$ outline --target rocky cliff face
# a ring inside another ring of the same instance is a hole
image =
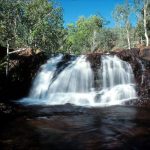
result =
[[[42,53],[33,54],[30,49],[27,50],[22,52],[15,53],[10,55],[9,68],[9,72],[8,77],[6,77],[5,70],[5,68],[2,69],[0,73],[0,101],[14,100],[18,99],[27,95],[30,87],[31,85],[32,80],[35,76],[41,64],[43,64],[46,60],[47,59],[45,55]],[[5,55],[4,56],[5,58]]]

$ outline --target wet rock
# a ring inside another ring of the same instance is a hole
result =
[[[67,66],[69,66],[72,61],[76,59],[76,56],[68,54],[65,54],[62,59],[57,65],[57,68],[55,72],[53,77],[54,79],[52,80],[55,80],[60,72],[64,70]]]
[[[13,109],[12,111],[12,106],[10,106],[4,103],[0,103],[0,115],[8,114],[12,113]]]
[[[5,100],[6,101],[18,99],[23,97],[27,95],[31,86],[32,82],[33,79],[38,71],[39,67],[46,61],[47,57],[42,53],[32,54],[30,48],[29,50],[17,53],[11,54],[10,57],[9,76],[6,77],[5,71],[5,67],[0,73],[0,79],[1,77],[0,84],[0,96],[1,100]]]
[[[90,62],[92,70],[93,70],[94,76],[94,86],[97,90],[99,87],[101,82],[99,78],[99,72],[96,70],[100,70],[101,66],[101,56],[104,54],[102,53],[91,53],[87,55],[87,60]]]

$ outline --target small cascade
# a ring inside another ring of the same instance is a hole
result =
[[[136,98],[136,94],[134,82],[134,75],[131,67],[129,63],[126,62],[121,60],[116,56],[109,56],[105,55],[107,56],[102,56],[102,63],[100,71],[100,78],[102,78],[102,90],[98,93],[100,94],[99,98],[99,102],[100,102],[103,104],[110,104],[110,105],[122,103],[122,102],[130,99],[134,99]]]
[[[82,55],[83,56],[80,56],[75,60],[66,68],[59,74],[57,78],[50,86],[47,92],[46,100],[47,99],[48,99],[50,104],[59,104],[72,103],[80,105],[86,103],[88,100],[90,91],[92,90],[93,82],[93,73],[89,63],[86,59],[86,57]]]
[[[92,71],[90,62],[87,59],[85,55],[81,55],[74,60],[73,59],[67,67],[65,67],[55,78],[55,72],[57,72],[57,65],[61,60],[63,56],[58,56],[51,59],[44,65],[42,66],[41,70],[34,81],[29,97],[21,100],[21,102],[29,105],[33,104],[56,105],[60,105],[64,104],[69,103],[82,106],[103,106],[123,104],[124,102],[128,100],[137,98],[135,88],[133,71],[129,63],[121,60],[116,56],[106,55],[101,56],[101,67],[97,70],[97,74],[99,74],[99,88],[94,88],[94,72]]]
[[[50,81],[52,80],[54,73],[55,72],[57,63],[62,59],[63,55],[59,55],[55,57],[49,59],[46,64],[42,65],[40,70],[41,70],[38,74],[33,82],[33,84],[30,91],[29,96],[29,97],[34,98],[44,98],[48,89],[49,85],[50,85]]]
[[[134,77],[131,66],[126,62],[121,60],[116,56],[109,56],[105,55],[107,56],[102,56],[102,64],[101,68],[102,74],[103,85],[103,89],[110,88],[111,88],[117,85],[124,84],[130,84],[134,82]]]
[[[93,80],[93,73],[91,69],[90,64],[87,60],[86,62],[86,57],[84,56],[80,56],[75,60],[66,68],[59,74],[57,78],[50,86],[48,90],[48,96],[51,93],[58,93],[56,92],[63,93],[61,92],[66,93],[85,93],[90,92],[91,88],[92,90]]]

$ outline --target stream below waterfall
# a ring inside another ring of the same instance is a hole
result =
[[[3,150],[55,150],[121,150],[150,150],[150,110],[145,108],[139,108],[127,106],[115,106],[99,108],[89,108],[77,106],[66,104],[67,105],[47,106],[34,106],[22,107],[18,111],[15,116],[1,118],[0,129],[0,149]]]

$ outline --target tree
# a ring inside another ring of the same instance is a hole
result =
[[[113,12],[113,17],[116,22],[120,24],[120,26],[124,26],[126,31],[126,36],[129,50],[131,47],[130,34],[131,24],[129,19],[131,12],[131,8],[128,3],[127,1],[124,5],[117,5]]]
[[[138,44],[143,45],[143,40],[145,37],[144,33],[146,33],[144,31],[143,20],[139,20],[136,25],[135,31],[134,35],[135,33],[135,38],[138,43]]]
[[[67,28],[68,36],[67,34],[66,42],[69,47],[69,51],[71,51],[75,53],[82,53],[91,51],[92,50],[93,52],[96,47],[96,43],[95,38],[96,35],[103,26],[103,21],[102,17],[94,15],[95,16],[87,17],[89,18],[81,17],[80,17],[76,23],[77,24],[69,24]]]
[[[17,41],[20,37],[18,33],[17,34],[17,29],[18,27],[21,23],[22,11],[23,13],[22,2],[24,1],[18,0],[12,0],[14,1],[8,0],[1,0],[0,3],[0,20],[1,18],[0,27],[0,35],[1,33],[0,44],[3,46],[7,46],[5,45],[9,42],[11,48],[15,48]]]
[[[149,16],[150,18],[150,9],[148,12],[148,6],[150,3],[150,1],[148,0],[144,0],[144,18],[143,19],[144,23],[144,27],[146,42],[146,46],[149,46],[149,40],[147,28],[147,20]]]
[[[104,51],[111,51],[114,47],[116,44],[117,37],[116,33],[111,30],[113,29],[109,29],[103,28],[105,29],[102,28],[99,32],[97,38],[98,44],[98,48]]]
[[[148,29],[148,25],[150,21],[150,1],[148,0],[134,0],[134,8],[137,18],[137,19],[140,24],[141,20],[143,20],[143,25],[144,33],[146,41],[146,46],[149,46],[149,40]],[[141,27],[143,26],[139,26],[137,27]]]
[[[61,31],[63,28],[63,24],[62,11],[61,7],[57,6],[54,9],[54,3],[47,0],[32,0],[26,4],[25,10],[24,21],[25,26],[26,24],[27,30],[27,41],[26,41],[28,45],[33,48],[40,48],[44,50],[49,53],[54,53],[59,47],[60,46],[59,43],[61,35]]]
[[[63,25],[62,8],[55,3],[51,1],[45,0],[1,0],[0,3],[0,20],[1,18],[0,27],[0,35],[1,33],[0,44],[5,47],[9,40],[10,49],[11,48],[15,49],[17,47],[30,47],[33,49],[37,49],[39,48],[43,50],[48,53],[53,53],[59,49],[62,35]]]

